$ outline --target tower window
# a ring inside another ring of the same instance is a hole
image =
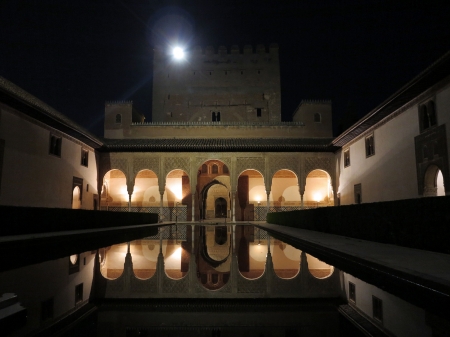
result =
[[[243,75],[243,71],[241,71],[241,75]]]
[[[314,122],[317,123],[321,123],[321,114],[319,113],[314,113]]]
[[[217,122],[220,122],[220,112],[217,112],[216,117]]]
[[[167,99],[170,100],[170,94],[168,94]]]
[[[216,120],[216,112],[212,112],[212,121],[215,122]]]
[[[218,167],[215,163],[212,167],[212,174],[218,174]]]
[[[366,157],[367,157],[371,156],[375,154],[374,145],[374,136],[373,134],[367,137],[366,137],[365,141],[366,153]]]
[[[262,109],[261,108],[257,108],[256,111],[256,113],[257,117],[261,117],[262,115]]]
[[[116,114],[115,118],[115,122],[116,124],[120,124],[122,121],[122,115],[120,114]]]
[[[61,152],[62,138],[54,135],[50,135],[50,140],[49,153],[56,156],[61,157]]]

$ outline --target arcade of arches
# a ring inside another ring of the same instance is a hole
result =
[[[329,206],[334,206],[334,192],[331,165],[332,157],[318,159],[318,168],[300,170],[301,165],[293,159],[293,163],[286,163],[285,168],[273,159],[274,168],[264,163],[264,158],[255,158],[256,163],[247,162],[248,167],[231,162],[231,166],[224,161],[217,159],[206,160],[195,166],[189,158],[181,162],[178,169],[176,163],[171,162],[173,169],[168,165],[161,165],[131,171],[129,165],[115,168],[111,163],[111,169],[103,173],[101,190],[101,210],[122,210],[159,213],[161,221],[199,221],[203,220],[234,221],[264,220],[267,212]]]

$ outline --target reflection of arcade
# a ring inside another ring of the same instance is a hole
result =
[[[222,287],[228,282],[230,274],[231,252],[231,230],[230,226],[195,226],[195,236],[198,238],[196,248],[196,252],[197,276],[199,280],[205,288],[212,290],[220,289]]]

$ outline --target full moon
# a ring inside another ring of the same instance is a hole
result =
[[[173,56],[176,57],[174,58],[179,60],[183,58],[184,58],[184,53],[183,49],[179,47],[175,47],[173,50]]]

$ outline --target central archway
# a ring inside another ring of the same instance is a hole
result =
[[[225,218],[230,218],[231,214],[230,176],[228,167],[222,162],[218,160],[208,160],[199,167],[197,175],[196,211],[195,218],[200,220],[205,219]]]
[[[223,218],[227,217],[227,201],[222,197],[220,197],[215,200],[215,218]]]

